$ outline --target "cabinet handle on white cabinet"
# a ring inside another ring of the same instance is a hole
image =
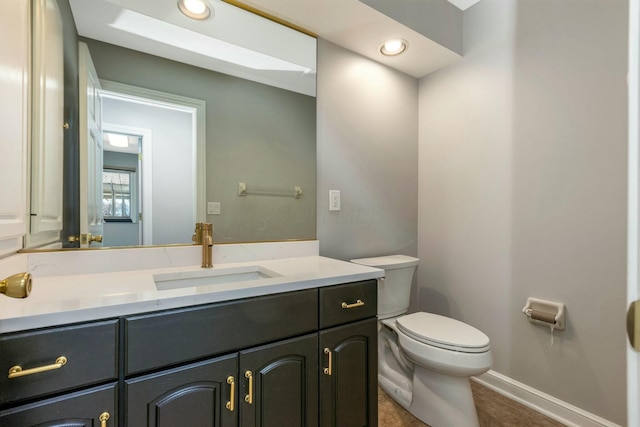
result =
[[[245,374],[245,378],[249,379],[248,380],[248,393],[245,397],[245,402],[249,403],[247,404],[252,404],[253,402],[253,376],[251,371],[246,371]]]
[[[232,375],[227,378],[227,384],[231,385],[230,386],[230,395],[229,400],[226,404],[226,409],[227,409],[232,412],[234,411],[235,403],[235,379]]]
[[[330,349],[328,348],[324,348],[324,354],[328,355],[328,367],[324,368],[323,373],[326,375],[331,376],[332,374],[332,353]]]
[[[99,416],[100,426],[103,427],[107,427],[107,422],[110,418],[110,414],[108,412],[104,412]]]

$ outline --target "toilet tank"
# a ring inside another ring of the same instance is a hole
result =
[[[408,311],[412,281],[414,273],[419,261],[418,258],[402,255],[391,255],[387,256],[357,259],[351,260],[351,262],[367,266],[383,269],[385,270],[385,278],[378,280],[378,306],[377,311],[379,320],[399,315]]]

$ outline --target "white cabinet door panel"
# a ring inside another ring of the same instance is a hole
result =
[[[27,245],[32,246],[59,240],[62,227],[63,162],[64,86],[63,53],[63,29],[62,17],[55,0],[36,0],[33,4],[33,91],[31,158],[31,204],[30,208],[31,224]]]
[[[27,226],[27,210],[26,206],[27,194],[28,91],[29,77],[29,2],[24,0],[1,0],[0,5],[0,50],[2,54],[2,64],[0,68],[0,123],[0,171],[2,171],[2,182],[0,188],[0,256],[21,249]]]

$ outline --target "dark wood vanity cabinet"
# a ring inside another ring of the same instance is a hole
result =
[[[321,353],[320,384],[320,426],[325,427],[360,426],[377,426],[377,285],[375,280],[333,286],[319,289],[320,314],[319,349]]]
[[[209,360],[134,378],[125,381],[126,411],[126,425],[140,427],[209,426],[231,427],[236,426],[317,426],[318,377],[317,372],[317,334],[310,334],[305,336],[270,344]]]
[[[108,384],[37,401],[6,410],[0,411],[0,427],[79,427],[116,426],[118,422],[116,406],[116,397],[117,383]]]
[[[358,426],[377,426],[377,323],[375,318],[366,320],[321,331],[319,335],[320,349],[322,350],[323,364],[320,377],[320,426],[325,427]]]
[[[85,359],[94,365],[96,374],[90,375],[83,364],[69,362],[59,369],[35,374],[15,390],[1,388],[0,427],[45,426],[158,426],[286,427],[293,426],[377,426],[376,280],[359,282],[124,317],[119,319],[0,336],[0,351],[4,354],[19,354],[51,345],[62,355],[66,349],[95,345],[96,339],[84,335],[89,326],[100,333],[102,343],[107,336],[107,349],[101,346],[98,353],[88,349]],[[79,378],[60,382],[65,388],[53,389],[55,375],[77,372]],[[109,413],[109,420],[100,420],[102,413]],[[69,346],[62,349],[57,340]],[[97,354],[108,353],[107,360]]]
[[[40,427],[67,426],[101,426],[101,418],[108,420],[107,426],[115,426],[118,421],[116,407],[118,345],[118,321],[114,319],[105,321],[0,335],[0,413],[0,427],[36,426]]]
[[[191,426],[231,427],[237,425],[237,418],[234,411],[237,406],[237,355],[234,354],[146,375],[125,381],[125,414],[126,425],[139,427],[152,426],[162,427]]]
[[[317,333],[240,352],[240,370],[239,374],[242,386],[240,388],[240,427],[260,426],[265,427],[300,426],[314,427],[318,425],[318,376]]]

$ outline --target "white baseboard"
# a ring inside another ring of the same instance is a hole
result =
[[[567,403],[494,371],[491,370],[477,377],[472,377],[472,380],[500,394],[526,406],[551,418],[561,423],[571,427],[620,427],[619,425]]]

